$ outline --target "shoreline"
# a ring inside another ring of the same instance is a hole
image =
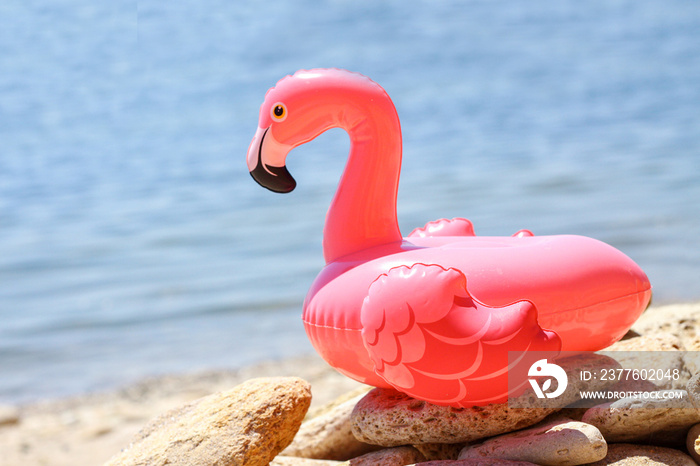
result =
[[[26,465],[24,464],[59,466],[81,464],[102,464],[128,445],[133,437],[151,419],[169,410],[218,391],[228,390],[248,379],[269,376],[297,376],[311,383],[313,397],[311,411],[363,385],[338,373],[315,353],[286,359],[266,361],[237,369],[211,370],[149,377],[121,388],[15,405],[0,405],[0,450],[4,452],[0,464],[4,466]],[[631,329],[638,333],[671,332],[686,342],[684,349],[692,351],[700,350],[700,312],[700,302],[655,305],[646,310]]]
[[[250,378],[270,376],[298,376],[311,383],[313,396],[312,410],[362,385],[336,372],[318,356],[314,354],[281,360],[267,361],[238,369],[205,371],[149,377],[122,388],[16,405],[0,405],[0,450],[3,454],[0,464],[4,466],[37,465],[65,466],[79,464],[102,464],[128,445],[136,433],[152,418],[178,406],[218,391],[227,390]]]

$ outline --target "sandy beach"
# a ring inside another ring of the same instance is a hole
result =
[[[229,389],[250,378],[262,376],[297,376],[311,382],[313,397],[312,408],[322,405],[344,393],[357,388],[360,384],[337,373],[315,354],[283,361],[270,361],[239,370],[195,373],[146,379],[136,384],[114,391],[41,402],[20,407],[0,406],[0,466],[49,465],[53,466],[100,465],[129,444],[131,439],[149,419],[179,405],[221,390]]]

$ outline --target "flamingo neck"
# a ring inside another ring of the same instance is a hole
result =
[[[402,241],[398,224],[396,207],[401,161],[401,132],[398,117],[392,103],[378,106],[375,100],[371,112],[365,112],[352,123],[344,126],[350,137],[351,144],[349,158],[337,190],[326,217],[323,236],[323,249],[325,261],[329,263],[343,256],[382,244]]]

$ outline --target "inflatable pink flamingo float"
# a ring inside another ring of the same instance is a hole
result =
[[[615,248],[591,238],[567,235],[538,237],[524,229],[510,237],[477,237],[470,221],[460,218],[432,222],[403,238],[398,227],[396,205],[402,147],[399,119],[391,99],[378,84],[359,74],[337,69],[302,70],[279,81],[267,94],[260,110],[259,127],[247,153],[247,164],[255,181],[274,192],[289,192],[297,186],[284,164],[290,150],[337,126],[347,131],[351,141],[350,156],[325,221],[323,247],[326,265],[311,286],[303,306],[303,321],[310,340],[321,356],[340,372],[356,380],[379,387],[392,387],[413,397],[438,404],[464,407],[504,402],[508,395],[508,351],[593,351],[605,348],[622,337],[650,302],[651,288],[647,276],[633,261]]]

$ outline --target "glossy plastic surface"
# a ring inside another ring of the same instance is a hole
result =
[[[402,238],[395,213],[401,158],[401,135],[399,121],[391,99],[380,86],[360,74],[334,69],[303,70],[285,78],[268,92],[260,112],[259,127],[247,153],[248,167],[256,181],[274,192],[289,192],[297,185],[284,165],[288,152],[334,126],[347,130],[351,141],[349,159],[326,218],[323,243],[326,265],[312,285],[304,302],[303,319],[310,341],[325,360],[342,373],[367,384],[395,388],[417,398],[439,404],[465,407],[507,400],[507,351],[536,350],[592,351],[601,349],[620,339],[649,303],[651,288],[645,273],[623,253],[597,240],[571,235],[537,237],[526,229],[506,237],[478,237],[468,219],[437,220]]]

